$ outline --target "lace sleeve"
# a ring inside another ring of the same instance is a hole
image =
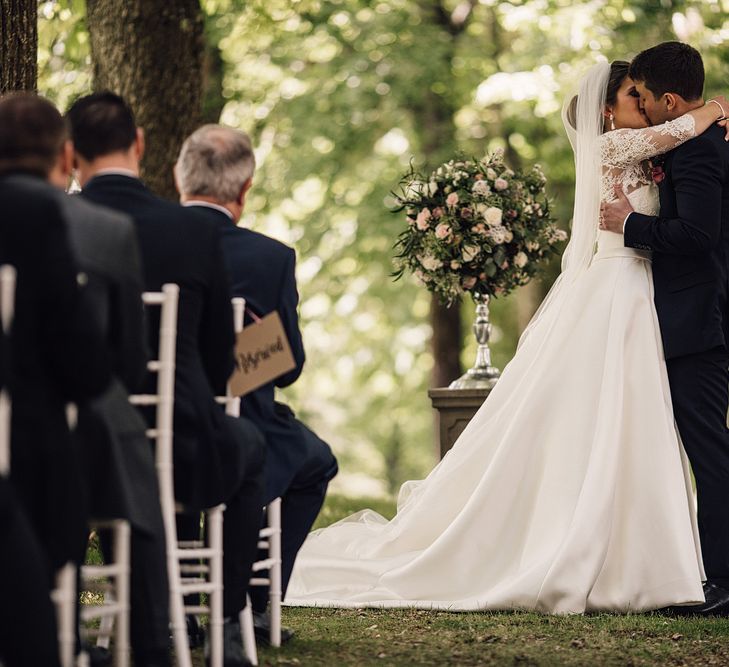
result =
[[[674,120],[652,127],[640,129],[621,129],[604,133],[600,138],[600,144],[601,162],[604,166],[624,168],[654,156],[666,153],[696,136],[695,127],[695,121],[693,115],[687,113]]]

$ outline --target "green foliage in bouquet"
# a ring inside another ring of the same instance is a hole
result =
[[[440,166],[427,179],[412,168],[400,182],[401,194],[394,194],[398,202],[396,212],[405,211],[408,227],[399,235],[396,245],[396,280],[408,269],[445,304],[457,301],[465,293],[496,296],[506,295],[518,286],[526,284],[536,275],[552,253],[558,252],[568,235],[554,225],[545,191],[546,178],[538,164],[527,172],[514,172],[504,164],[502,152],[497,151],[481,160],[452,160]]]

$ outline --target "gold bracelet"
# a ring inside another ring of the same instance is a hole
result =
[[[717,119],[715,120],[720,121],[725,120],[727,117],[725,112],[722,106],[718,101],[714,99],[710,99],[706,104],[714,103],[718,106],[721,112],[721,116]]]

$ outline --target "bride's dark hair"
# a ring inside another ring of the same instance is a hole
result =
[[[625,79],[628,75],[630,66],[630,62],[618,60],[614,61],[610,64],[610,72],[606,88],[606,92],[605,103],[612,106],[617,100],[617,94],[620,87]],[[576,121],[578,96],[575,95],[570,102],[567,112],[567,117],[568,121],[573,128],[577,129]]]

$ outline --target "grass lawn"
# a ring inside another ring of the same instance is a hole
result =
[[[263,649],[259,651],[259,664],[268,666],[285,665],[348,667],[373,665],[410,667],[417,665],[555,665],[615,666],[660,665],[729,665],[729,619],[699,620],[675,619],[652,614],[631,616],[601,615],[558,617],[527,613],[453,613],[410,610],[352,610],[284,608],[283,623],[297,632],[295,638],[281,649]],[[330,496],[317,522],[317,527],[327,525],[359,509],[370,507],[389,517],[394,514],[394,504],[387,501]],[[204,663],[198,651],[195,664],[202,667]]]

